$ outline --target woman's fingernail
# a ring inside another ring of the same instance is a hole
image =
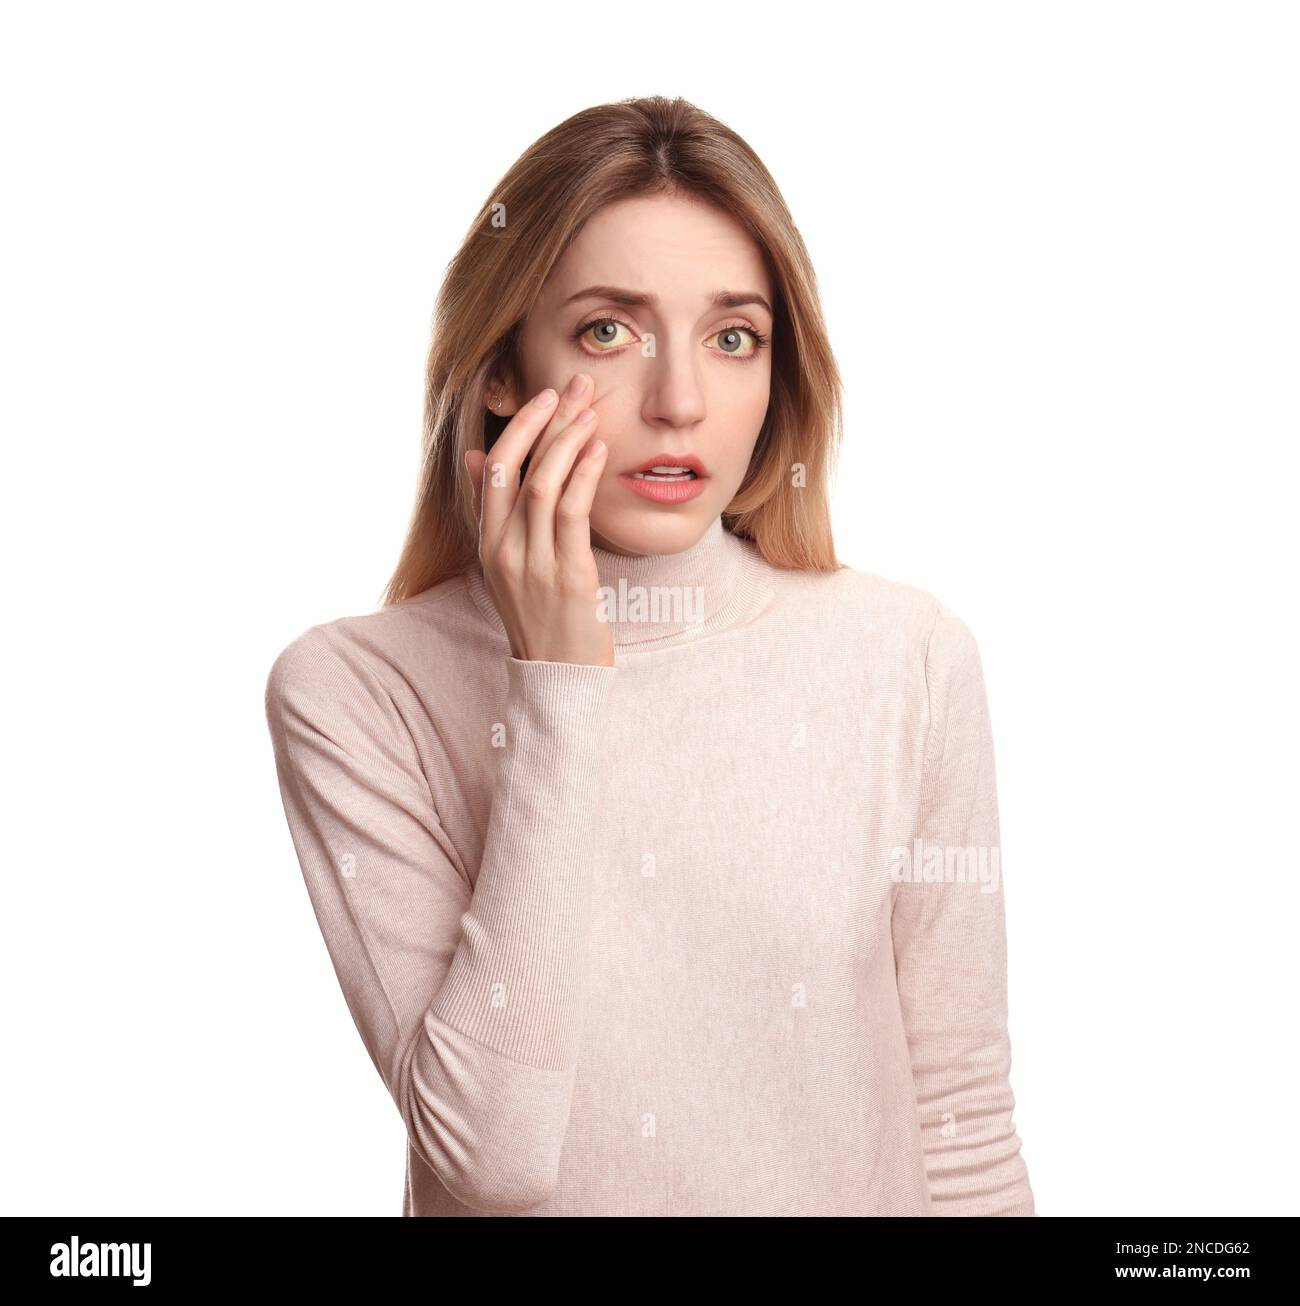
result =
[[[557,392],[553,389],[548,387],[537,395],[535,401],[536,405],[540,408],[548,408],[555,404],[557,397]]]
[[[587,382],[587,378],[585,374],[576,374],[572,379],[567,389],[567,394],[571,397],[576,397],[584,391]]]

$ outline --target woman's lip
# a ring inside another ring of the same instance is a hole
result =
[[[662,451],[636,467],[628,469],[628,473],[649,473],[657,466],[686,468],[702,478],[708,475],[707,470],[700,459],[692,453],[674,455]]]
[[[673,504],[684,503],[696,497],[703,492],[705,482],[708,478],[703,476],[677,481],[655,481],[639,479],[631,473],[621,473],[620,477],[634,492],[654,502]]]

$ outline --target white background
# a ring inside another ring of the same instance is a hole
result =
[[[993,716],[1002,814],[1016,1118],[1040,1214],[1296,1214],[1296,966],[1296,443],[1300,287],[1296,7],[1283,4],[650,5],[8,5],[0,34],[3,209],[4,884],[0,1211],[11,1214],[398,1213],[403,1175],[403,1126],[351,1023],[314,919],[281,810],[261,696],[274,655],[308,625],[373,608],[396,559],[415,488],[426,333],[441,273],[491,186],[531,140],[580,107],[638,94],[685,95],[742,133],[776,176],[816,263],[848,402],[834,523],[844,561],[934,591],[972,626],[982,650]]]

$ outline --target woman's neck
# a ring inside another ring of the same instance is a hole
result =
[[[606,618],[613,623],[615,644],[630,645],[690,633],[722,613],[739,578],[744,561],[744,544],[726,531],[720,517],[713,520],[693,546],[673,554],[621,554],[593,544]]]

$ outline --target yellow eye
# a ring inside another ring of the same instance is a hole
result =
[[[588,325],[580,334],[580,338],[589,338],[591,343],[598,346],[600,353],[628,342],[617,339],[619,329],[630,333],[630,329],[622,322],[612,319],[603,319]]]
[[[745,327],[736,326],[722,329],[711,337],[720,341],[719,351],[738,357],[747,357],[756,352],[759,346],[756,333]],[[749,348],[744,348],[748,336]]]

